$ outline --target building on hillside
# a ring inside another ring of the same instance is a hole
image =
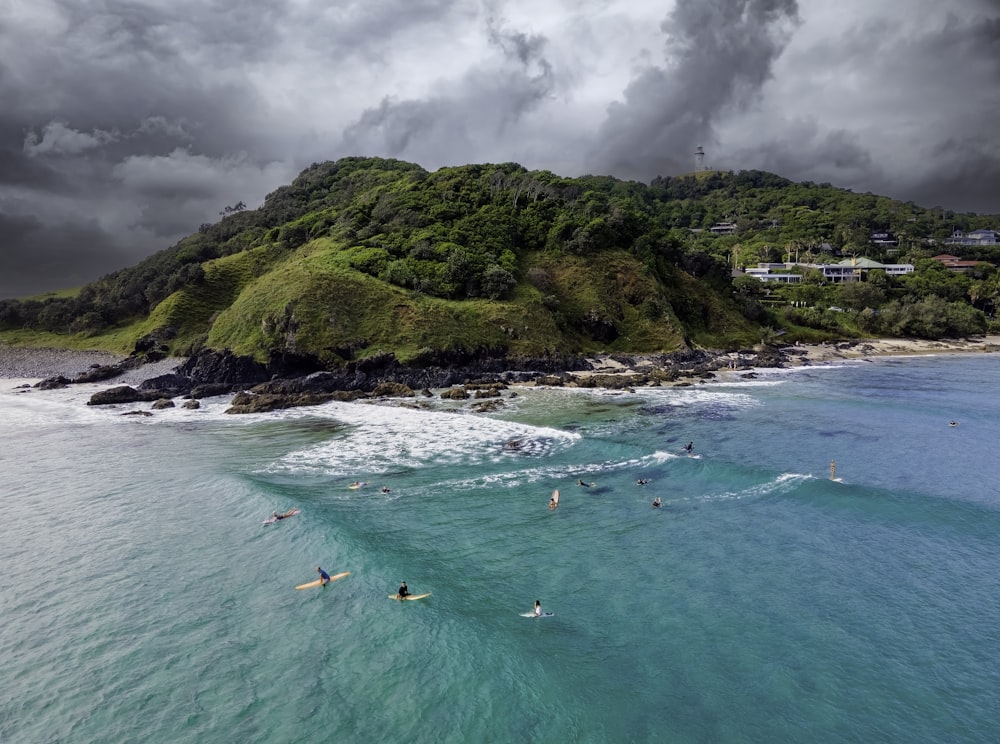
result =
[[[864,257],[858,258],[846,259],[840,262],[840,265],[850,266],[860,271],[865,272],[875,269],[880,269],[890,276],[899,276],[911,273],[916,269],[913,264],[884,264]]]
[[[753,277],[764,283],[796,284],[802,282],[802,274],[786,272],[773,272],[767,265],[751,268],[746,268],[745,274]],[[781,265],[783,269],[785,265]]]
[[[709,231],[717,235],[728,235],[735,234],[737,230],[737,224],[730,222],[722,222],[714,225],[709,228]]]
[[[889,232],[881,231],[875,231],[871,233],[870,240],[871,243],[876,246],[893,246],[898,245],[898,239]]]
[[[759,263],[756,268],[747,268],[745,273],[763,282],[786,283],[801,283],[803,274],[788,271],[796,267],[807,270],[815,269],[821,272],[825,280],[832,283],[845,283],[861,281],[867,272],[874,269],[879,269],[891,276],[900,276],[914,272],[913,264],[883,264],[867,258],[856,258],[842,261],[836,264],[822,264],[790,262],[785,264]]]
[[[995,230],[979,229],[974,231],[964,232],[960,230],[955,230],[950,237],[944,241],[946,245],[979,246],[990,245],[997,245],[1000,241],[998,234]]]
[[[964,260],[956,256],[948,254],[940,254],[931,258],[941,263],[951,271],[959,273],[965,273],[970,271],[979,264],[985,262],[970,260]]]

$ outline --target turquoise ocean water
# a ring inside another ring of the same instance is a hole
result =
[[[955,355],[878,360],[764,373],[757,379],[621,392],[521,388],[496,414],[474,414],[458,403],[342,403],[254,416],[226,416],[228,398],[210,399],[202,410],[167,409],[147,419],[119,415],[137,406],[95,409],[82,405],[97,386],[16,393],[14,380],[0,380],[0,491],[5,525],[0,537],[0,741],[5,742],[751,742],[995,742],[1000,740],[1000,396],[1000,355]],[[315,579],[315,566],[351,575],[323,589],[296,591],[294,585]],[[402,579],[431,598],[404,604],[387,599]],[[260,524],[271,512],[296,507],[302,514],[271,527]],[[552,618],[522,618],[537,598]],[[563,496],[557,511],[546,508],[555,487]]]

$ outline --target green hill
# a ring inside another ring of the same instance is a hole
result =
[[[315,356],[329,366],[390,351],[405,363],[442,350],[518,354],[673,351],[690,344],[725,349],[755,343],[779,325],[806,339],[849,331],[800,326],[733,289],[730,266],[777,259],[787,250],[822,253],[831,243],[854,250],[865,248],[871,230],[888,230],[899,236],[899,250],[921,254],[929,237],[992,224],[986,217],[956,215],[822,185],[794,183],[765,172],[717,173],[655,180],[649,185],[603,177],[565,178],[513,164],[460,166],[428,172],[414,164],[377,158],[348,158],[311,166],[253,210],[231,206],[226,217],[132,267],[107,275],[75,292],[19,301],[0,301],[0,338],[13,343],[131,351],[139,339],[151,334],[168,344],[173,354],[188,354],[202,347],[225,348],[263,360],[276,351]],[[733,223],[734,235],[715,236],[708,228],[720,222]]]

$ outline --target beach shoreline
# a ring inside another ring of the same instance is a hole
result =
[[[71,380],[98,367],[117,365],[129,357],[104,351],[49,348],[23,347],[0,344],[0,379],[27,381],[32,384],[50,378],[62,376]],[[184,358],[170,358],[161,361],[149,363],[123,372],[107,380],[108,384],[137,385],[144,381],[173,371],[175,367],[184,362]]]
[[[797,344],[770,348],[768,355],[760,348],[731,352],[703,350],[709,357],[698,362],[699,372],[680,372],[658,383],[684,386],[776,367],[824,366],[844,361],[881,357],[1000,352],[1000,335],[958,339],[924,339],[902,338],[857,339],[817,344]],[[32,384],[58,376],[72,380],[96,367],[115,365],[129,358],[108,352],[46,348],[20,347],[0,344],[0,379],[26,381]],[[545,378],[562,377],[563,383],[615,387],[622,378],[654,377],[665,369],[661,361],[666,355],[598,354],[585,357],[591,369],[568,370],[561,375],[539,375],[540,379],[519,384],[546,384]],[[139,385],[145,381],[173,372],[186,358],[170,358],[129,369],[105,381],[110,385]]]
[[[719,380],[729,380],[766,369],[832,365],[842,362],[888,357],[900,357],[932,355],[1000,352],[1000,334],[962,339],[926,339],[904,338],[854,339],[844,341],[815,344],[798,344],[775,347],[773,354],[762,357],[760,348],[731,352],[713,351],[713,362],[708,365],[711,369],[711,373],[680,374],[671,381],[659,383],[676,386],[687,386]],[[649,371],[650,357],[637,355],[630,361],[626,355],[601,355],[587,358],[592,366],[591,370],[568,372],[576,384],[589,385],[591,380],[637,377]],[[762,358],[772,359],[773,363],[762,363]]]
[[[828,344],[798,345],[783,347],[782,352],[788,357],[789,366],[803,366],[809,364],[826,364],[844,360],[892,356],[908,356],[965,353],[985,353],[1000,352],[1000,336],[993,335],[960,339],[937,339],[889,338],[854,340]]]

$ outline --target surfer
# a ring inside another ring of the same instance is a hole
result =
[[[578,485],[581,486],[585,487],[589,487],[593,484],[585,482],[581,479],[579,480],[578,481]]]
[[[391,493],[391,489],[387,487],[383,486],[381,489],[381,493],[386,494]]]
[[[684,448],[688,455],[692,454],[693,448],[693,442],[689,442]]]
[[[411,594],[409,590],[405,581],[402,581],[400,586],[397,592],[397,599],[403,599]]]
[[[296,509],[292,509],[280,514],[276,512],[272,512],[272,519],[278,521],[292,516],[296,513]]]
[[[949,426],[954,427],[958,426],[958,422],[956,421],[951,421],[949,425]]]
[[[551,497],[548,505],[549,509],[556,509],[559,505],[559,499],[557,493],[554,492]]]
[[[316,570],[320,575],[321,586],[325,587],[331,580],[329,574],[322,569],[321,567],[317,566]]]
[[[536,599],[534,606],[533,612],[535,617],[541,617],[542,613],[541,601]]]
[[[636,484],[641,486],[646,485],[649,481],[649,479],[637,479]]]
[[[652,506],[655,508],[659,508],[663,505],[662,504],[660,497],[656,496],[652,502]]]

